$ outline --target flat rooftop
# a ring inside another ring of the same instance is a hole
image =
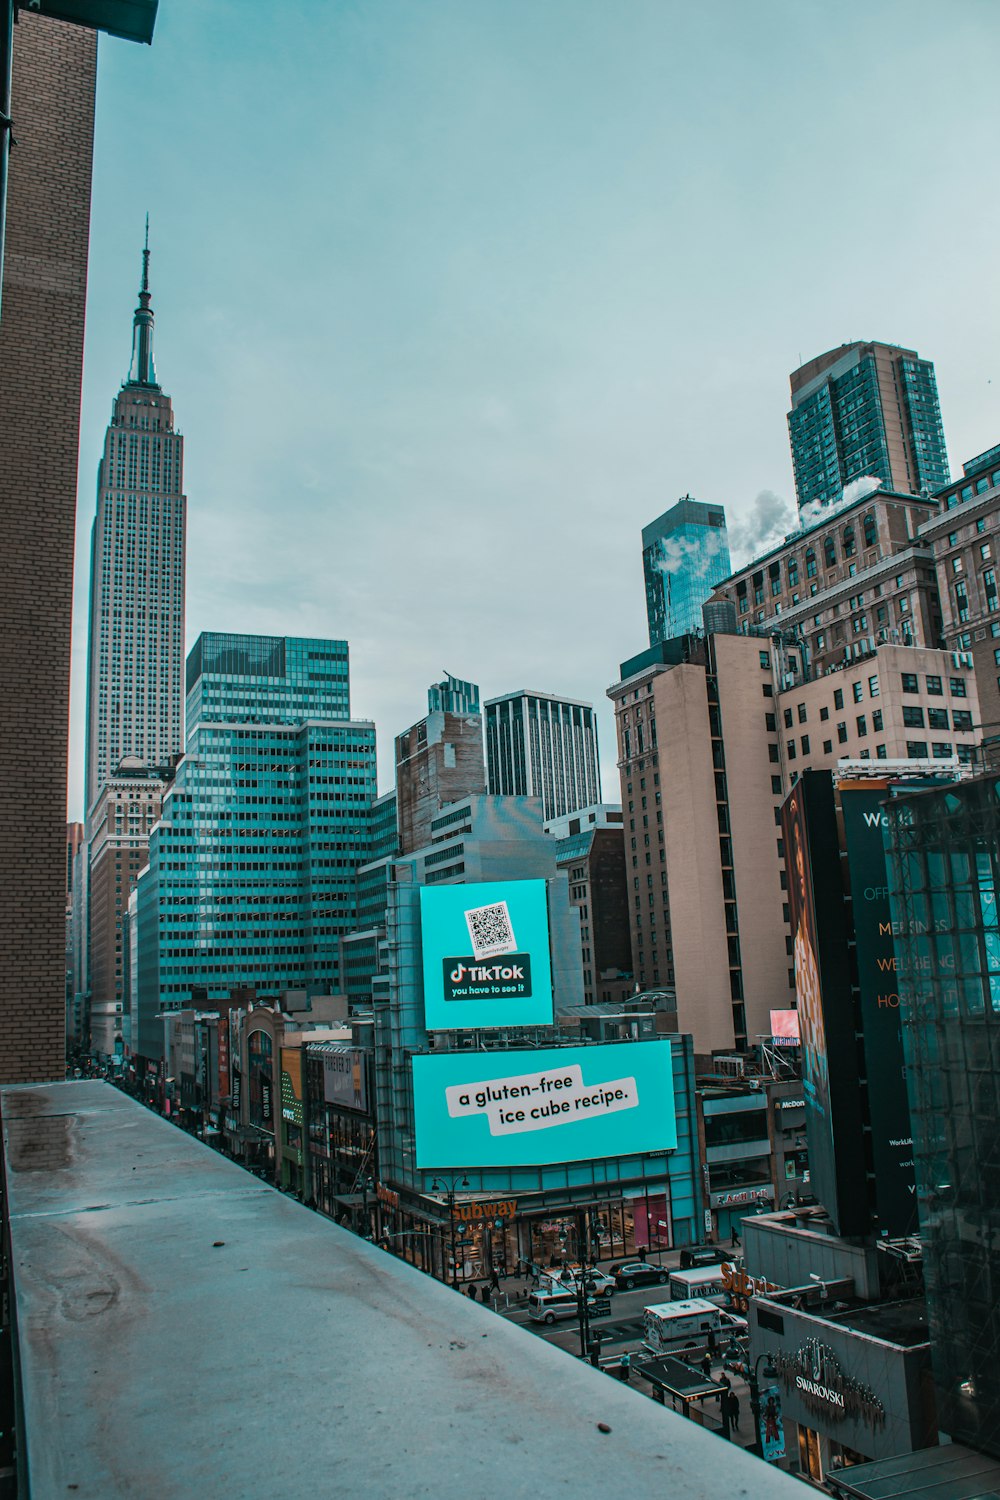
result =
[[[819,1313],[831,1322],[840,1322],[856,1331],[904,1348],[912,1348],[928,1343],[930,1338],[927,1322],[926,1301],[921,1297],[887,1303],[868,1303],[837,1313]]]
[[[554,1495],[663,1497],[762,1500],[800,1493],[796,1481],[374,1247],[274,1190],[103,1082],[83,1081],[0,1090],[24,1427],[23,1461],[33,1500],[206,1499],[315,1495],[383,1500],[434,1494],[435,1500],[533,1500]]]

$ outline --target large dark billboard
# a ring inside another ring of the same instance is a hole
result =
[[[867,781],[856,785],[841,783],[839,790],[850,879],[856,950],[856,963],[874,1173],[877,1229],[882,1235],[895,1237],[915,1233],[917,1225],[912,1137],[905,1078],[897,980],[897,968],[882,829],[886,818],[881,805],[888,795],[888,784]]]
[[[859,1064],[848,946],[848,933],[832,777],[826,772],[805,771],[781,809],[793,939],[805,1110],[812,1190],[828,1212],[839,1235],[863,1234],[870,1227],[867,1200],[863,1187],[865,1170]]]

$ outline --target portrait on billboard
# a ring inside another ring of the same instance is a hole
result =
[[[412,1057],[417,1166],[427,1168],[534,1165],[670,1150],[676,1146],[671,1044],[667,1040],[482,1053],[434,1053]]]
[[[546,884],[543,880],[523,880],[421,888],[420,895],[425,1017],[427,1030],[549,1024],[553,1019],[553,1007]]]
[[[794,937],[793,945],[799,1036],[801,1050],[803,1087],[809,1104],[817,1113],[829,1119],[829,1073],[820,981],[817,930],[809,870],[808,834],[803,799],[802,786],[793,789],[786,804],[788,834],[790,842],[789,906]]]

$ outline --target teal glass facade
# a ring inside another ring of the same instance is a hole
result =
[[[945,788],[893,797],[886,806],[890,897],[897,965],[897,1002],[901,1007],[924,1272],[940,1428],[956,1441],[1000,1456],[1000,1110],[1000,776],[989,775]]]
[[[725,512],[722,507],[703,504],[685,497],[642,531],[643,567],[650,646],[687,634],[701,632],[703,625],[702,606],[721,582],[730,576],[731,568]]]
[[[189,732],[201,722],[235,722],[294,723],[308,718],[349,719],[349,654],[347,641],[212,633],[202,633],[188,655],[186,677],[186,722]]]
[[[831,352],[828,365],[795,394],[788,422],[798,507],[838,501],[845,487],[854,479],[872,476],[889,488],[912,494],[935,491],[949,482],[949,468],[933,362],[886,345],[858,345]]]
[[[209,1000],[226,998],[235,987],[250,986],[269,996],[289,988],[319,995],[340,990],[340,940],[357,925],[356,869],[372,857],[372,809],[376,792],[375,725],[349,719],[347,642],[203,634],[188,657],[189,742],[150,839],[148,866],[140,878],[137,896],[136,1014],[133,1020],[134,1050],[145,1056],[160,1056],[163,1031],[156,1012],[189,1004],[194,989],[203,990]]]

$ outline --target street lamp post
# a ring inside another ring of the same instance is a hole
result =
[[[469,1189],[470,1184],[464,1175],[461,1182],[456,1185],[456,1179],[451,1179],[441,1183],[436,1177],[432,1182],[430,1192],[444,1192],[449,1211],[451,1248],[451,1283],[454,1289],[458,1289],[456,1249],[456,1231],[454,1209],[457,1188]]]
[[[770,1355],[766,1352],[756,1358],[752,1370],[748,1369],[748,1381],[752,1418],[754,1426],[754,1440],[750,1450],[758,1457],[763,1457],[760,1429],[760,1396],[758,1372],[761,1361],[767,1361],[764,1371],[765,1378],[770,1379],[775,1377],[777,1373],[770,1363]]]

